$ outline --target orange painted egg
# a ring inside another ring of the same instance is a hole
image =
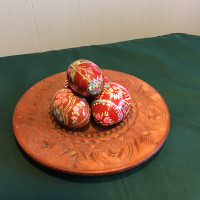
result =
[[[82,60],[77,60],[70,64],[70,65],[67,71],[67,75],[68,83],[71,88],[74,92],[79,94],[85,97],[93,96],[97,95],[102,91],[104,84],[104,80],[103,75],[101,70],[97,65],[92,62],[87,60],[81,59]]]
[[[116,124],[119,122],[126,116],[130,109],[131,105],[131,98],[129,93],[127,89],[123,86],[117,83],[110,82],[106,82],[106,83],[103,90],[101,94],[100,94],[93,100],[91,110],[92,110],[92,114],[96,122],[100,124],[100,125],[107,126]]]
[[[67,89],[61,89],[55,93],[53,100],[53,112],[55,116],[59,122],[66,126],[74,129],[83,127],[83,126],[87,125],[90,119],[90,108],[88,103],[85,98],[83,98],[74,94],[71,90]]]

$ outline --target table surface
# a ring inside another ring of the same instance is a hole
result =
[[[126,199],[148,199],[193,200],[200,199],[200,192],[199,188],[200,182],[200,112],[200,36],[196,36],[185,34],[172,34],[164,36],[134,40],[104,45],[98,45],[38,53],[0,58],[0,82],[1,102],[0,106],[1,110],[0,147],[0,179],[1,183],[0,192],[0,199],[34,199],[38,198],[49,199],[68,199],[72,200],[87,199],[113,199],[117,200]],[[27,156],[19,146],[14,136],[12,125],[12,120],[13,112],[18,101],[23,94],[33,85],[39,81],[51,75],[67,70],[69,64],[73,61],[82,58],[90,60],[103,69],[110,69],[124,72],[137,77],[152,85],[164,98],[168,106],[171,117],[171,123],[169,135],[164,146],[155,156],[145,163],[135,168],[122,173],[111,175],[95,177],[88,177],[64,174],[44,167],[37,163]]]

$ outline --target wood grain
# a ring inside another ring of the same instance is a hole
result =
[[[13,119],[13,127],[16,138],[20,145],[28,155],[41,164],[53,169],[68,173],[83,175],[101,175],[121,172],[137,166],[144,162],[154,155],[161,147],[167,138],[170,124],[170,118],[167,106],[159,93],[149,85],[143,81],[130,75],[115,71],[107,70],[102,71],[111,81],[120,83],[128,88],[132,99],[131,110],[123,121],[115,125],[108,127],[104,127],[96,124],[92,118],[89,124],[85,127],[81,129],[75,130],[68,128],[62,126],[55,121],[51,113],[52,98],[55,92],[63,87],[66,78],[64,72],[47,78],[41,81],[29,89],[22,97],[18,103],[14,112]]]

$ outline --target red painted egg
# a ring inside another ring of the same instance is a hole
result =
[[[92,103],[92,107],[91,107],[93,118],[94,116],[95,121],[101,125],[106,126],[116,124],[119,122],[126,116],[130,109],[131,103],[131,98],[129,93],[127,89],[123,86],[117,83],[110,82],[106,82],[103,90],[102,93],[97,96]]]
[[[86,99],[76,95],[70,90],[68,89],[61,89],[55,93],[53,100],[53,112],[55,116],[58,120],[61,123],[73,129],[80,128],[88,124],[90,117],[90,109],[89,105],[86,100]]]
[[[103,75],[101,70],[97,65],[92,62],[87,60],[81,59],[82,60],[77,60],[75,61],[71,64],[70,65],[67,71],[67,75],[68,83],[72,90],[77,93],[85,97],[94,96],[98,94],[102,91],[104,84],[104,80]]]

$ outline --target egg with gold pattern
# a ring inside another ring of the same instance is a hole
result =
[[[104,84],[104,80],[102,72],[100,68],[94,63],[88,60],[80,59],[81,60],[77,60],[70,64],[69,69],[68,67],[67,74],[68,84],[73,91],[85,97],[93,96],[97,95],[102,91]]]

